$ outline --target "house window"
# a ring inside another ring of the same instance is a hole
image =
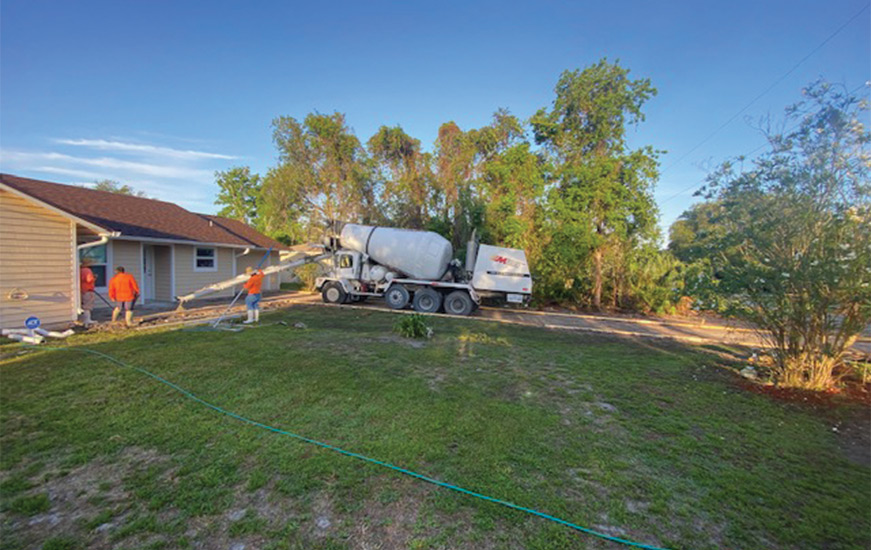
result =
[[[194,271],[203,272],[212,272],[217,271],[217,252],[215,247],[195,247],[194,264]]]
[[[79,250],[79,258],[80,262],[86,259],[92,262],[88,266],[96,277],[95,287],[104,289],[107,285],[107,245],[103,244]]]

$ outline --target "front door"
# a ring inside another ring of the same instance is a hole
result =
[[[146,301],[154,300],[155,295],[154,272],[154,246],[146,245],[143,248],[143,279],[141,287],[143,302]]]

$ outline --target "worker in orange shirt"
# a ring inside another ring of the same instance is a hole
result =
[[[115,269],[116,273],[112,278],[109,283],[108,291],[110,300],[114,301],[116,304],[112,314],[112,322],[116,322],[118,316],[123,308],[125,314],[125,323],[128,327],[132,326],[132,320],[134,303],[138,296],[140,291],[134,277],[130,274],[126,273],[124,267],[119,266]]]
[[[80,292],[82,315],[82,322],[85,328],[89,328],[92,323],[91,312],[94,305],[96,296],[95,289],[96,277],[89,266],[91,263],[90,259],[86,258],[81,260],[80,273]]]
[[[246,269],[246,274],[250,276],[249,280],[243,284],[243,288],[248,292],[245,300],[247,311],[247,320],[242,323],[246,324],[250,324],[255,322],[259,322],[261,291],[264,275],[263,271],[259,269],[255,270],[249,266]]]

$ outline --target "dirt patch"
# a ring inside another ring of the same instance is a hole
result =
[[[38,474],[38,479],[31,478],[33,487],[20,496],[25,497],[37,497],[47,495],[48,510],[29,516],[12,512],[0,512],[0,522],[5,538],[16,538],[27,547],[37,548],[46,540],[53,537],[68,536],[78,539],[88,539],[88,548],[101,549],[114,547],[110,535],[122,525],[132,513],[131,496],[123,489],[123,479],[130,471],[145,469],[153,465],[165,463],[169,460],[153,450],[132,447],[125,450],[110,463],[96,460],[68,471],[57,464],[52,464]]]
[[[847,404],[854,403],[871,406],[871,384],[862,384],[851,381],[841,388],[836,388],[826,391],[815,391],[781,387],[770,385],[755,383],[749,380],[743,379],[739,381],[739,386],[748,391],[768,396],[779,401],[798,403],[816,409],[830,409],[839,408]]]
[[[489,550],[500,546],[490,537],[481,537],[476,528],[472,512],[466,507],[454,512],[439,511],[427,505],[428,498],[442,489],[412,480],[394,477],[383,477],[373,482],[372,497],[350,518],[351,533],[346,542],[349,548],[356,550],[404,550],[408,548],[450,548],[460,550]],[[433,545],[434,540],[443,541]],[[444,541],[449,541],[445,547]]]
[[[847,459],[854,463],[871,469],[871,411],[866,410],[861,414],[856,414],[847,421],[843,421],[832,427],[838,436],[837,441],[842,452]]]

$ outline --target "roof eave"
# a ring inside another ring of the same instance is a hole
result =
[[[219,247],[243,249],[247,248],[261,250],[267,250],[274,247],[265,247],[257,245],[231,244],[232,243],[210,242],[198,241],[179,239],[171,239],[148,237],[143,237],[132,235],[127,235],[121,234],[113,238],[116,240],[121,240],[138,241],[171,244],[176,244]]]

